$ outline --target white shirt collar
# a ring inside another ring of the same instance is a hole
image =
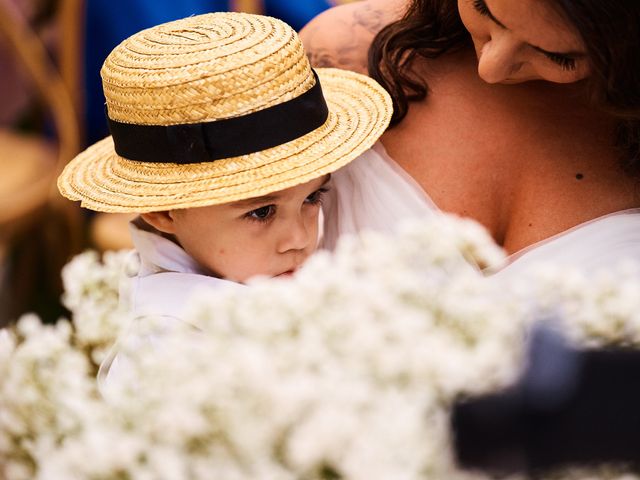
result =
[[[191,273],[203,275],[209,275],[202,267],[177,244],[157,233],[143,230],[136,225],[135,220],[129,223],[130,233],[134,246],[140,257],[140,267],[139,276],[143,277],[154,273],[163,272],[168,272]]]

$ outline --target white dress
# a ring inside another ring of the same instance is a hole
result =
[[[332,186],[323,203],[324,227],[322,247],[332,250],[341,235],[358,233],[363,230],[372,230],[384,233],[392,233],[401,220],[412,218],[429,218],[442,213],[416,181],[388,156],[381,143],[377,142],[374,146],[344,167],[332,174],[331,182]]]
[[[442,213],[424,191],[386,152],[379,141],[374,147],[340,170],[332,175],[333,188],[325,201],[326,210],[323,245],[328,248],[333,248],[339,235],[368,229],[383,232],[391,232],[402,219],[419,217],[426,218]],[[508,257],[505,264],[487,273],[494,277],[507,280],[520,275],[534,264],[544,262],[562,266],[575,267],[588,272],[600,268],[605,268],[628,259],[640,262],[640,209],[636,208],[613,213],[588,221],[526,248]]]

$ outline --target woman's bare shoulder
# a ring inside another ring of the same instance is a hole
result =
[[[400,17],[405,9],[406,0],[364,0],[330,8],[313,19],[300,31],[300,35],[310,60],[314,67],[333,67],[351,70],[361,73],[367,73],[367,56],[369,47],[373,38],[384,26]]]

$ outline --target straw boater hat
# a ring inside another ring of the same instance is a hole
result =
[[[260,196],[304,183],[334,171],[351,161],[374,143],[388,125],[392,111],[390,97],[376,82],[363,75],[336,69],[311,69],[300,41],[291,27],[279,20],[263,16],[226,12],[195,16],[161,25],[139,32],[116,47],[107,58],[101,70],[111,136],[99,141],[72,160],[58,179],[58,187],[63,195],[73,200],[81,200],[84,207],[102,212],[148,212],[219,204]]]

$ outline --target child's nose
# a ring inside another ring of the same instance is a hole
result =
[[[292,250],[304,250],[309,246],[312,240],[312,233],[313,229],[308,219],[301,215],[297,215],[296,218],[283,227],[283,232],[281,241],[279,247],[280,252],[286,252]]]

